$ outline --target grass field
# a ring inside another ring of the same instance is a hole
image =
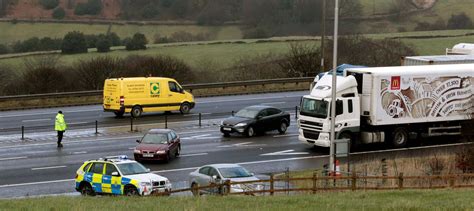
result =
[[[264,197],[239,196],[229,197],[206,196],[197,198],[191,197],[163,197],[159,198],[151,197],[138,198],[134,197],[130,198],[124,197],[54,197],[34,198],[7,200],[0,200],[0,209],[3,210],[288,210],[292,209],[297,210],[379,210],[391,209],[396,210],[404,209],[419,210],[472,210],[474,207],[474,190],[470,189],[462,190],[442,190],[408,191],[383,191],[375,192],[371,191],[349,192],[323,193],[312,195],[304,195]]]
[[[46,37],[63,38],[66,33],[74,30],[83,32],[85,34],[95,34],[106,33],[109,27],[108,25],[98,24],[69,24],[47,23],[19,23],[15,24],[3,22],[0,22],[0,43],[8,44],[20,40],[24,40],[35,36],[40,37]],[[122,39],[126,37],[131,37],[134,33],[139,32],[145,34],[152,44],[155,35],[159,34],[162,36],[169,36],[175,32],[184,31],[194,34],[205,33],[209,33],[213,39],[217,40],[230,39],[240,39],[242,36],[241,32],[238,26],[208,26],[186,25],[149,25],[145,26],[131,25],[112,25],[111,32],[116,32]]]

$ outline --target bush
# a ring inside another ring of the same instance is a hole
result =
[[[125,46],[126,44],[126,50],[142,50],[146,49],[146,45],[148,42],[144,34],[138,33],[136,33],[131,39],[127,40],[126,41]]]
[[[55,9],[54,8],[52,16],[54,19],[58,19],[59,20],[64,19],[64,18],[66,14],[64,9],[60,7],[59,7]]]
[[[14,52],[20,53],[23,52],[28,52],[39,51],[41,50],[40,45],[40,39],[37,37],[33,37],[23,41],[24,42],[19,41],[13,44],[12,49],[13,47]]]
[[[157,7],[153,4],[151,4],[147,5],[143,10],[142,13],[142,17],[146,19],[149,19],[157,17],[159,15],[159,11]]]
[[[110,41],[112,47],[113,46],[120,46],[122,44],[121,41],[120,37],[114,32],[111,32],[106,35],[108,40]]]
[[[97,50],[99,52],[108,52],[110,51],[111,43],[107,37],[105,36],[99,36],[99,37],[96,44]]]
[[[466,145],[462,150],[456,153],[455,161],[456,163],[456,168],[460,170],[464,173],[473,173],[474,171],[474,146],[472,145]]]
[[[87,53],[87,43],[85,37],[83,33],[77,31],[73,31],[66,34],[63,40],[61,48],[63,54],[70,54],[83,53]]]
[[[59,70],[53,67],[41,67],[39,68],[33,69],[23,74],[22,78],[23,78],[22,84],[26,93],[24,94],[33,94],[46,93],[61,92],[65,91],[65,90],[68,85],[67,83],[64,83],[65,77]]]
[[[106,57],[98,57],[87,61],[81,61],[74,65],[74,69],[72,70],[74,73],[74,78],[78,85],[78,88],[82,90],[99,90],[103,88],[103,84],[106,79],[112,77],[119,77],[118,71],[123,69],[123,60],[118,58]]]
[[[49,10],[56,8],[59,4],[59,0],[40,0],[39,2],[42,6],[44,9]]]
[[[100,13],[102,9],[102,4],[101,0],[88,0],[88,2],[86,3],[81,3],[77,4],[75,10],[74,9],[74,14],[79,15],[96,15]]]
[[[464,13],[462,13],[458,15],[452,15],[448,21],[447,26],[448,29],[463,29],[472,28],[473,24],[470,18],[463,12]]]
[[[8,46],[1,44],[0,45],[0,56],[2,54],[6,54],[10,53],[10,48],[9,50]]]
[[[96,48],[96,44],[98,40],[98,35],[84,35],[87,45],[87,48]]]

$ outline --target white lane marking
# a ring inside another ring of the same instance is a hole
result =
[[[212,135],[210,134],[203,134],[201,135],[192,136],[180,138],[181,139],[185,139],[183,140],[190,139],[199,139],[205,137],[203,138],[208,138],[206,137]]]
[[[254,142],[242,142],[244,143],[240,143],[229,145],[216,146],[219,148],[223,148],[240,147],[252,147],[265,146],[268,144],[251,144]]]
[[[260,156],[270,156],[283,155],[287,156],[288,155],[297,155],[310,154],[307,152],[293,152],[296,150],[283,150],[285,151],[281,151],[270,153],[261,154]]]
[[[254,161],[237,163],[237,164],[242,165],[246,165],[264,163],[279,162],[297,160],[312,159],[317,158],[321,158],[330,157],[327,155],[322,155],[320,156],[314,156],[298,157],[294,158],[274,159],[270,160]],[[0,188],[10,187],[25,186],[31,185],[46,184],[52,183],[67,182],[71,182],[76,180],[74,179],[65,179],[61,180],[44,181],[38,182],[24,183],[12,184],[0,185]],[[154,171],[151,173],[157,173],[174,172],[192,170],[199,168],[200,167],[188,167],[186,168],[172,169],[164,170]]]
[[[21,121],[25,123],[28,122],[32,122],[47,121],[51,121],[50,117],[49,119],[37,119],[27,120],[23,120]]]
[[[298,136],[298,134],[286,134],[282,135],[275,135],[272,137],[276,138],[283,137],[287,137]]]
[[[13,160],[21,159],[25,159],[28,157],[24,156],[22,157],[14,157],[4,158],[0,158],[0,161]]]
[[[208,153],[198,153],[194,154],[188,154],[180,155],[180,157],[188,157],[195,156],[208,155]]]
[[[249,98],[240,99],[242,98],[235,99],[223,100],[216,100],[206,101],[200,102],[199,99],[195,99],[197,104],[212,103],[229,102],[240,101],[250,101],[254,100],[273,99],[278,99],[295,97],[299,97],[303,95],[303,94],[298,93],[297,95],[295,92],[295,95],[289,95],[273,97],[269,97]],[[44,115],[53,115],[57,114],[56,110],[51,112],[35,113],[24,114],[20,114],[0,115],[0,117],[19,117],[23,116]],[[92,109],[72,110],[63,110],[63,114],[64,112],[67,116],[67,113],[76,113],[94,111],[103,111],[103,107],[100,107],[96,109]]]
[[[134,147],[130,148],[127,149],[131,150],[134,150],[136,148]]]
[[[49,167],[44,167],[32,168],[31,170],[35,171],[36,170],[40,170],[55,169],[60,168],[64,168],[67,166],[51,166]]]
[[[130,136],[122,137],[108,138],[98,139],[88,140],[70,141],[64,142],[67,143],[84,143],[101,141],[118,140],[127,139],[131,139],[140,138],[144,136],[142,135],[138,135],[140,136]],[[52,143],[30,144],[21,145],[11,146],[6,146],[0,147],[0,149],[20,148],[22,147],[41,146],[51,145],[55,145],[57,144],[56,142],[52,142]],[[198,131],[182,132],[179,134],[190,134],[194,133],[211,132],[215,132],[215,130],[208,130],[206,131]]]
[[[76,122],[74,123],[67,123],[70,125],[83,124],[87,124],[91,122]]]
[[[233,144],[234,146],[238,146],[247,145],[252,143],[254,142],[245,142],[241,143]]]
[[[86,151],[81,151],[79,152],[75,152],[71,153],[76,155],[77,154],[85,154],[88,152]]]
[[[281,104],[285,104],[288,102],[270,102],[268,103],[261,103],[261,105],[274,105]]]

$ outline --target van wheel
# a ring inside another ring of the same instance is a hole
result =
[[[115,116],[118,117],[123,117],[124,113],[124,111],[114,111]]]
[[[142,113],[142,110],[140,106],[134,106],[131,111],[131,115],[135,118],[140,117]]]
[[[180,109],[181,114],[188,114],[190,112],[191,108],[189,103],[182,103]]]

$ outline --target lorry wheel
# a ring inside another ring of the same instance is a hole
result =
[[[189,103],[185,103],[181,104],[180,110],[181,114],[188,114],[190,112],[191,108]]]
[[[131,111],[131,115],[135,118],[140,117],[142,113],[142,110],[140,106],[134,106]]]
[[[284,134],[287,130],[287,126],[288,127],[286,122],[284,121],[283,120],[280,124],[279,129],[278,127],[278,131],[280,134]]]
[[[123,117],[124,113],[124,111],[114,111],[115,116],[118,117]]]
[[[251,137],[255,135],[255,131],[253,127],[251,126],[250,125],[247,129],[246,134],[247,137]]]
[[[408,133],[406,129],[402,127],[399,127],[394,130],[391,135],[392,141],[392,145],[397,148],[403,147],[407,145],[409,137]]]

